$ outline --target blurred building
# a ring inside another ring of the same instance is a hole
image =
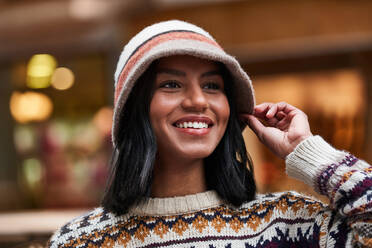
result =
[[[278,1],[198,0],[0,0],[0,138],[0,156],[2,165],[0,171],[0,210],[8,211],[26,209],[65,208],[86,208],[98,205],[104,187],[111,150],[110,134],[113,94],[113,74],[117,60],[123,46],[129,38],[146,26],[155,22],[172,19],[181,19],[200,25],[212,34],[228,52],[236,56],[253,80],[258,103],[265,101],[286,101],[302,109],[308,114],[313,133],[319,134],[339,149],[346,149],[372,163],[372,14],[372,2],[368,0],[300,1],[282,0]],[[250,131],[246,129],[244,133],[248,150],[254,159],[257,184],[260,192],[277,191],[292,189],[315,195],[308,187],[287,177],[284,172],[284,163],[276,158],[256,140]]]

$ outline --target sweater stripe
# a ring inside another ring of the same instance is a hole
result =
[[[271,221],[268,226],[261,231],[253,234],[251,235],[242,235],[238,236],[228,235],[212,235],[200,237],[186,238],[184,239],[172,240],[165,242],[155,242],[149,245],[145,246],[142,247],[144,248],[157,247],[162,247],[171,246],[177,244],[187,244],[193,242],[209,241],[230,240],[240,240],[242,241],[255,238],[258,236],[262,235],[265,231],[274,225],[278,225],[283,224],[287,225],[300,224],[313,223],[315,219],[308,219],[300,218],[292,219],[278,218]]]
[[[357,158],[352,155],[348,155],[340,162],[336,164],[334,163],[327,167],[321,174],[318,178],[318,188],[320,193],[324,195],[328,195],[327,189],[329,188],[328,186],[328,182],[329,180],[333,175],[339,167],[345,165],[349,167],[353,166],[358,160]]]

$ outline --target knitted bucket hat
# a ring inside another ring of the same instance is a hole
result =
[[[201,28],[189,23],[177,20],[172,20],[154,24],[145,28],[132,38],[124,48],[120,56],[115,73],[115,89],[114,110],[112,132],[112,141],[115,148],[117,145],[116,140],[117,140],[120,116],[125,106],[126,101],[136,81],[146,70],[152,62],[160,58],[175,55],[188,55],[223,63],[230,72],[234,80],[237,108],[239,113],[253,113],[253,108],[255,104],[254,93],[251,81],[246,73],[241,67],[238,61],[223,50],[210,34]]]

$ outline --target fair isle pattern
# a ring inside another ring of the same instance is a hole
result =
[[[326,195],[329,193],[327,192],[328,184],[327,186],[328,181],[330,178],[335,172],[339,166],[345,165],[350,167],[354,165],[358,160],[357,158],[352,155],[347,155],[341,162],[332,164],[325,169],[318,178],[318,184],[319,192],[324,195]]]
[[[238,208],[223,203],[216,192],[211,191],[183,197],[167,198],[151,198],[147,201],[147,205],[139,205],[139,209],[146,210],[141,214],[132,209],[128,214],[117,216],[100,208],[74,220],[67,224],[54,234],[49,243],[50,247],[192,247],[325,247],[372,247],[372,167],[364,161],[355,159],[348,154],[334,149],[330,146],[320,137],[314,136],[303,141],[286,159],[288,173],[309,183],[313,182],[314,189],[320,191],[318,182],[325,182],[330,189],[325,192],[331,202],[329,207],[311,198],[292,192],[258,195],[255,200],[245,203]],[[331,169],[332,173],[322,174],[333,164],[337,165],[335,169]],[[189,206],[196,206],[194,202],[200,202],[200,208],[195,209]],[[318,177],[330,177],[324,181]],[[180,214],[172,214],[168,211],[176,211]],[[199,199],[193,202],[189,199]]]
[[[372,247],[372,236],[371,232],[372,226],[372,167],[367,163],[346,152],[336,150],[327,143],[319,136],[313,136],[300,144],[286,159],[287,168],[287,173],[291,176],[302,180],[311,186],[320,193],[328,197],[330,201],[330,209],[333,209],[331,224],[328,231],[327,243],[327,247]],[[340,229],[344,230],[342,235],[340,235]]]
[[[116,216],[99,208],[92,212],[71,222],[62,228],[59,233],[60,239],[50,242],[51,247],[112,247],[116,245],[124,247],[171,247],[175,246],[184,247],[235,247],[239,245],[246,247],[287,247],[293,245],[316,245],[326,233],[320,231],[329,223],[330,213],[324,210],[324,206],[319,202],[309,198],[301,196],[293,192],[258,195],[257,200],[243,205],[239,208],[235,208],[224,205],[192,213],[172,216],[136,216],[130,215]],[[62,240],[66,242],[57,243]]]

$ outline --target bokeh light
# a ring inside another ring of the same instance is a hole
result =
[[[27,92],[23,93],[17,92],[13,92],[10,99],[10,110],[13,117],[16,121],[22,123],[26,123],[32,121],[41,121],[45,120],[49,118],[52,112],[53,108],[53,104],[50,98],[44,94],[33,92]]]
[[[29,188],[34,189],[39,185],[42,179],[43,175],[43,167],[41,163],[38,159],[34,158],[30,158],[23,161],[22,168],[23,175],[26,183]]]
[[[93,118],[93,122],[94,124],[103,136],[108,135],[111,133],[112,121],[113,115],[113,111],[111,107],[101,107],[94,116]]]
[[[36,148],[37,138],[35,132],[35,130],[30,127],[26,125],[18,125],[15,127],[14,136],[14,140],[15,146],[18,152],[22,154],[29,152]]]
[[[56,119],[58,120],[53,120],[50,124],[47,129],[47,137],[51,142],[59,147],[63,147],[68,146],[72,136],[72,124],[66,121],[60,120],[62,119]]]
[[[71,0],[70,3],[69,7],[69,11],[72,17],[79,19],[89,19],[103,17],[107,12],[109,7],[107,1],[97,0]]]
[[[37,54],[32,56],[28,64],[27,69],[27,86],[34,89],[45,88],[49,87],[52,75],[57,65],[57,61],[56,60],[52,55],[48,54]]]
[[[92,122],[83,122],[76,124],[73,128],[73,138],[72,142],[73,146],[75,149],[79,149],[86,152],[93,152],[97,150],[102,144],[101,142],[101,138],[99,134],[99,131],[97,130]]]
[[[68,89],[73,85],[75,78],[74,74],[70,69],[63,67],[58,67],[54,72],[51,79],[51,85],[55,88],[59,90],[64,90]]]

